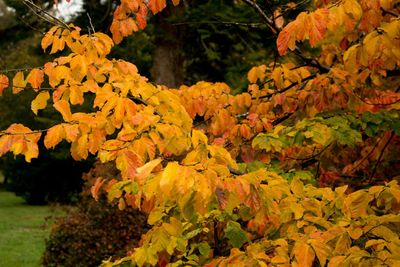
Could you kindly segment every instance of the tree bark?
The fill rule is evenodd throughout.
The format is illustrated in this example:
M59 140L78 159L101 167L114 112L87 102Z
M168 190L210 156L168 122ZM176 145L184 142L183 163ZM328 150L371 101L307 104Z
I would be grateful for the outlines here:
M169 87L175 88L183 83L184 73L184 69L183 65L184 61L183 46L183 39L185 27L172 25L168 20L172 17L182 15L184 11L184 7L182 5L177 7L168 8L159 15L155 16L156 24L155 50L153 56L153 63L150 71L152 78L155 83L165 85Z

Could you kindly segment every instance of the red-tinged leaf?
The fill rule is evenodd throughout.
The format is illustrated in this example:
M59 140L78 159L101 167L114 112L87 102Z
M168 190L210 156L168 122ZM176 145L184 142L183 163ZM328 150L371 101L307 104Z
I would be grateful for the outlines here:
M80 131L79 130L79 125L77 124L64 124L65 136L65 137L68 142L75 142L77 139Z
M166 7L166 0L150 0L148 4L149 8L153 13L154 14L156 14L161 11Z
M27 81L31 84L32 88L37 89L39 89L41 84L43 83L44 79L44 71L40 69L34 69L28 74L27 79Z
M0 136L0 156L4 155L5 153L9 152L12 144L12 136L8 135L2 135L4 136Z
M16 94L20 92L26 87L27 81L25 80L23 72L17 72L13 79L13 86L12 90L13 94Z
M97 202L98 200L99 194L98 196L99 191L106 180L101 177L97 178L94 184L91 188L91 193L93 197Z
M117 44L119 44L123 39L123 37L120 31L120 21L114 19L111 25L110 30L110 31L112 34L113 41Z
M329 16L329 10L327 9L317 9L316 11L308 15L308 25L304 25L309 27L309 37L311 46L315 46L317 42L318 42L323 39L324 36L327 28L327 20Z
M6 89L9 85L9 81L8 77L2 74L0 74L0 97L2 94L4 89Z
M286 54L288 48L292 50L294 50L296 45L296 37L297 25L295 21L292 21L284 27L282 31L279 34L277 40L277 46L279 54L282 56Z
M91 154L95 154L100 149L101 145L105 142L106 138L105 139L106 133L104 129L94 129L96 130L92 130L92 132L89 136L88 147L88 149Z
M148 9L147 8L143 3L142 5L141 3L140 8L138 13L136 13L136 20L140 29L144 29L145 28L147 24L146 20L147 12Z
M71 121L72 115L70 108L70 106L68 102L64 100L60 100L53 105L56 110L61 113L62 117L63 117L64 121L68 122Z
M63 124L59 124L52 127L48 130L44 140L44 144L47 149L52 148L53 148L65 138L65 132Z
M53 42L54 34L57 30L60 27L58 26L53 26L44 36L41 41L41 46L44 51L46 50L46 48L50 46Z
M133 151L127 149L123 149L123 150L119 152L116 160L116 164L117 168L121 171L122 177L126 179L134 178L137 172L136 169L142 165L143 165L143 162L141 158Z

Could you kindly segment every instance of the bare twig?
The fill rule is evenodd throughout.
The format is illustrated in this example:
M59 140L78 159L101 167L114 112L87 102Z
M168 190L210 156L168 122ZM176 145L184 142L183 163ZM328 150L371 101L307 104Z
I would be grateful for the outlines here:
M89 20L89 23L94 34L96 32L92 23L91 17L90 16L88 12L86 14Z
M369 178L369 182L372 182L372 180L374 177L376 173L377 168L381 161L383 156L384 152L393 138L394 136L394 132L392 131L389 138L388 139L381 151L378 158L373 170Z
M263 26L266 24L260 23L246 23L238 22L220 21L195 21L193 22L184 22L174 23L171 25L176 26L186 25L201 24L220 24L229 26L233 25L234 26L242 26L254 28L260 28L258 27Z
M48 22L54 25L62 26L63 28L70 29L70 27L63 21L47 12L37 5L30 0L23 0L24 5L25 5L33 12L39 17Z
M255 1L249 0L243 0L244 2L255 9L259 14L263 20L271 30L273 34L277 36L280 31L280 30L275 24L273 20L267 16L267 15Z

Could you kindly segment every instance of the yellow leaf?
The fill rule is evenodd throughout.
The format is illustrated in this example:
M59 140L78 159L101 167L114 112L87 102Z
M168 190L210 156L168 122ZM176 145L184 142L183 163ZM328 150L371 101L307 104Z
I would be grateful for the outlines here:
M352 0L345 0L343 3L343 7L345 11L345 13L351 16L351 18L358 21L361 18L362 14L362 9L358 1Z
M88 135L86 134L84 134L80 136L77 141L72 143L71 148L71 154L72 156L75 160L86 159L88 155Z
M315 258L315 254L313 250L308 244L300 242L297 242L294 247L293 250L293 254L294 252L295 259L299 266L303 266L305 267L309 266L313 266L314 258Z
M50 95L48 91L41 91L31 103L31 110L37 115L38 110L43 109L47 106L47 102L50 97Z
M24 76L23 72L17 72L13 79L13 86L12 90L13 94L16 94L22 91L26 86L27 82L24 78Z
M161 158L157 158L147 163L141 167L137 168L137 176L140 177L142 178L140 179L146 178L148 177L155 167L156 167L160 164L162 160Z
M321 266L325 266L327 258L331 255L332 248L328 245L325 243L315 239L311 239L309 242L309 243L314 250L316 254Z
M60 100L53 105L56 110L61 113L62 117L63 117L64 121L68 122L71 121L72 117L72 112L71 114L70 106L68 102L64 100Z
M348 195L344 201L343 204L343 211L346 216L350 218L357 218L364 217L368 215L368 211L369 203L372 199L372 198L367 192L363 191L360 190Z
M398 241L399 238L398 238L397 234L385 226L381 225L379 225L371 230L370 232L375 235L379 237L383 238L387 241Z
M207 145L208 141L208 140L206 136L202 131L193 129L192 132L191 140L192 140L193 147L196 148L199 144L203 144Z
M170 162L163 171L160 181L160 188L164 194L168 195L169 193L173 188L172 189L175 180L178 178L178 171L180 166L175 162Z
M342 266L342 264L346 258L346 256L335 256L333 257L329 260L328 267L337 267Z
M64 128L62 124L59 124L52 127L48 130L44 140L44 144L47 149L52 148L53 148L60 142L65 138L65 133Z
M300 196L302 195L304 190L304 186L302 182L296 177L292 180L290 187L291 190L295 195Z
M81 87L77 85L73 85L69 87L70 93L70 101L72 105L76 105L78 104L82 105L84 101L83 92L83 87Z

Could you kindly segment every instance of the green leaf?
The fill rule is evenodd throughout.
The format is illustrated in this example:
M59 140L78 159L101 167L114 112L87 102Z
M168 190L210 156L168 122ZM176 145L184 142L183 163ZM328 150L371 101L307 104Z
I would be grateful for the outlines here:
M204 256L208 256L210 252L210 250L211 250L209 245L207 244L209 243L203 242L199 244L198 247L200 254Z
M241 227L239 223L233 221L229 221L231 222L228 222L227 227L225 230L225 236L229 241L230 244L234 247L241 248L244 243L249 242L249 240L246 234L246 233Z

